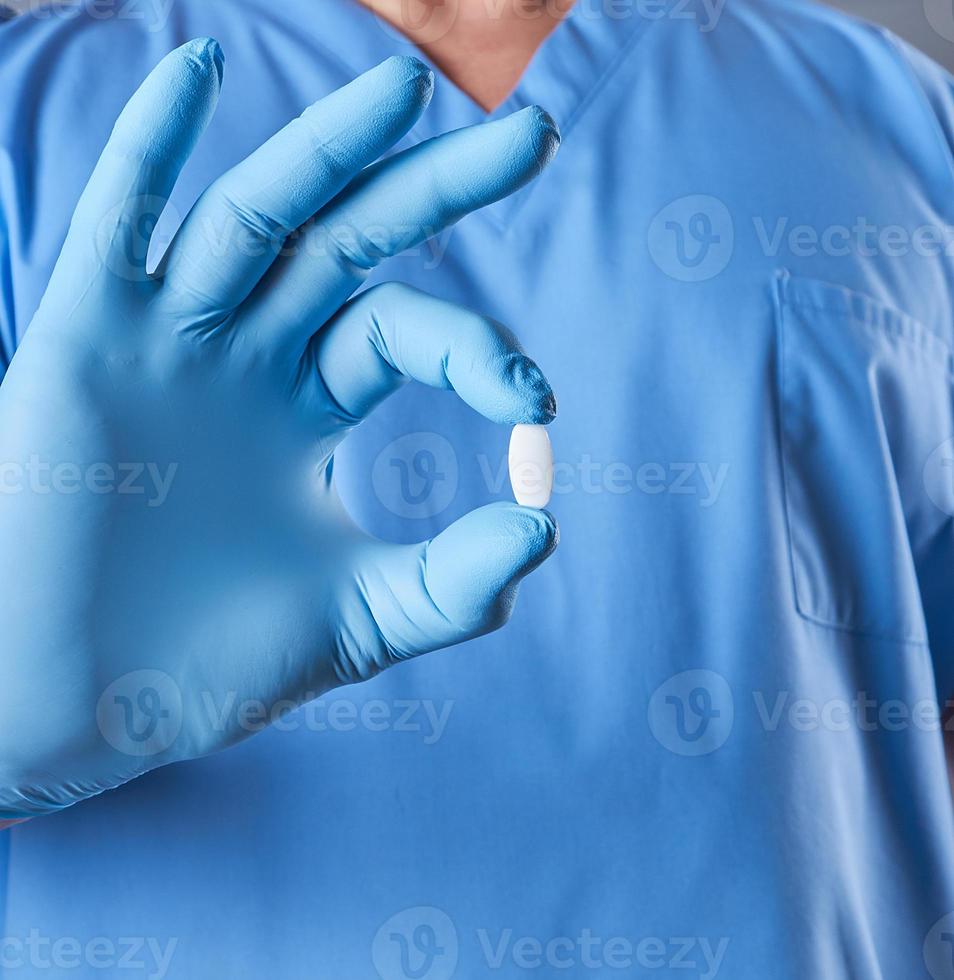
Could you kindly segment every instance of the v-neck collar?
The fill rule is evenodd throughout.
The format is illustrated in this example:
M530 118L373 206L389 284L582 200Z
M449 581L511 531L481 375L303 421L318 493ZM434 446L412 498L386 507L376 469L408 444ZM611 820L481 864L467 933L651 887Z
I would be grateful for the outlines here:
M530 105L539 104L555 117L565 145L575 124L589 102L645 29L664 15L673 0L654 0L654 17L642 11L640 0L635 0L620 11L611 0L577 0L572 9L539 46L512 93L494 110L487 112L438 68L412 41L357 0L327 0L321 6L323 43L330 48L328 38L348 38L348 44L335 47L334 54L356 74L394 54L411 54L428 64L435 73L436 83L432 103L406 139L409 144L436 136L447 131L497 119ZM539 180L519 192L478 212L504 228Z

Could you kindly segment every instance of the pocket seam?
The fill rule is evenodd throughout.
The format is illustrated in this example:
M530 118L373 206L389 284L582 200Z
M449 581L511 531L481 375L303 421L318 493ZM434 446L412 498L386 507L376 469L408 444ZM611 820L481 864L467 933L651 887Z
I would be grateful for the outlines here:
M793 276L787 269L776 272L775 304L779 347L778 368L778 440L792 593L796 613L805 620L820 627L850 635L924 648L930 645L929 637L925 635L877 630L825 619L805 608L798 584L795 539L792 523L790 478L786 447L788 439L785 433L786 381L790 374L787 364L789 327L786 322L786 311L806 310L846 320L877 337L886 333L899 337L922 356L928 357L932 344L946 357L943 367L932 361L934 367L944 371L949 381L954 383L954 351L939 337L913 318L862 293L825 281ZM794 287L822 289L829 295L838 295L844 303L833 306L817 303L801 295L792 295ZM863 316L857 311L843 305L853 299L859 301L870 315ZM887 322L875 322L879 317Z
M924 356L929 356L934 348L935 356L943 357L943 365L931 360L932 368L944 371L949 382L954 383L954 350L939 336L914 317L861 292L833 283L793 275L787 270L781 270L776 274L779 310L784 307L807 310L848 320L876 336L888 335L897 337ZM807 291L813 287L831 298L837 297L841 302L824 303L801 294L803 290ZM861 304L861 310L846 306L852 299Z

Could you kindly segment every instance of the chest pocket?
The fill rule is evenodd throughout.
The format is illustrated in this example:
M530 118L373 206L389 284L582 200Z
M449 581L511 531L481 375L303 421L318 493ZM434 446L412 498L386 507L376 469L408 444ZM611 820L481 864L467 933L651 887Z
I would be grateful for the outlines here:
M781 273L776 284L781 458L795 602L800 615L826 626L908 643L928 642L918 575L932 559L932 546L954 514L954 465L954 453L952 400L954 360L946 344L917 321L866 296L838 286Z

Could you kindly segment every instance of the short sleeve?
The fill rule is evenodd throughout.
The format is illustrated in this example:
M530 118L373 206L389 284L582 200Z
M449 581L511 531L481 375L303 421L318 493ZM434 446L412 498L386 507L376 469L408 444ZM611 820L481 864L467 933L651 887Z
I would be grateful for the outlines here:
M3 135L8 127L0 126L0 380L4 375L16 348L16 322L13 280L12 243L11 223L15 205L12 196L15 185L13 162ZM4 34L11 29L9 22L16 13L0 1L0 46L2 46ZM0 57L0 92L9 80L4 79L4 62ZM0 115L4 106L10 100L0 100Z
M938 133L951 175L954 181L954 76L926 55L886 29L877 28L885 42L902 62L925 100Z
M7 219L8 203L4 199L4 180L0 175L0 380L5 373L16 346L14 299L10 249L10 237ZM9 161L0 147L0 173L8 167Z

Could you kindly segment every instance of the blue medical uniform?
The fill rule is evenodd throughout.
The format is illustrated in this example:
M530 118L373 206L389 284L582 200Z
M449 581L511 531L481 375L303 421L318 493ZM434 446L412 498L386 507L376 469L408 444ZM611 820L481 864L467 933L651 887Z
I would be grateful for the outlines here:
M799 0L579 0L496 115L539 102L560 122L564 141L558 159L535 184L383 267L375 278L402 279L510 324L550 378L559 398L554 504L563 531L559 553L525 583L514 620L504 631L335 692L232 751L164 770L4 835L2 976L302 977L338 980L625 976L757 980L954 978L954 823L937 705L954 692L954 177L954 101L948 75L885 32ZM163 53L192 36L214 35L227 53L226 78L218 113L186 169L159 235L167 237L203 187L314 100L410 43L351 0L118 0L25 14L0 25L0 339L8 360L39 301L78 196L123 102ZM472 507L508 496L505 431L477 417L450 393L408 387L350 436L334 468L344 501L365 529L395 541L423 540ZM487 115L440 73L433 104L407 142L480 121Z

